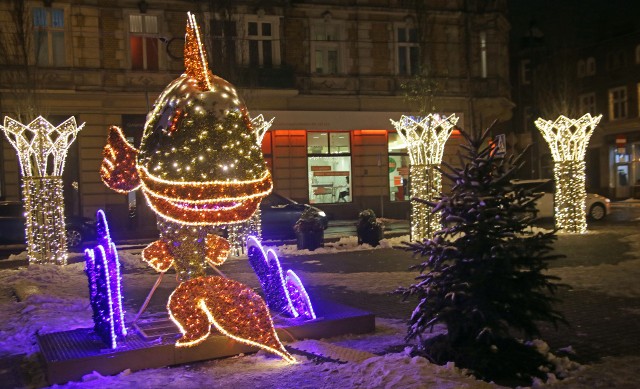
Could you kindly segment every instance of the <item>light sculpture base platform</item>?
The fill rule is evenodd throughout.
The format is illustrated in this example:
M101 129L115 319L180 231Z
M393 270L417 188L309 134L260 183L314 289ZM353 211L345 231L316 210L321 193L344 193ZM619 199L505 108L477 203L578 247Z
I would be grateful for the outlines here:
M175 347L175 342L179 335L179 330L167 316L139 320L134 331L130 329L126 338L118 343L118 348L112 350L105 345L91 328L78 329L39 335L37 338L44 364L48 383L52 385L81 380L83 376L95 371L103 375L115 375L128 368L132 371L176 365L254 352L259 349L235 341L227 337L214 333L202 343L193 347ZM350 334L361 334L375 331L375 316L369 312L327 301L313 301L318 319L309 321L281 318L274 320L279 338L286 344L292 341L304 339L318 339Z

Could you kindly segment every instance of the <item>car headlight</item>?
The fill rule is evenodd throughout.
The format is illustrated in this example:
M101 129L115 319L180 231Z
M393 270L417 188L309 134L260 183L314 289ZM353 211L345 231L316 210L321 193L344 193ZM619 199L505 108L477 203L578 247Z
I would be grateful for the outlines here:
M320 210L319 212L318 210L318 214L322 217L326 217L326 213L324 211Z

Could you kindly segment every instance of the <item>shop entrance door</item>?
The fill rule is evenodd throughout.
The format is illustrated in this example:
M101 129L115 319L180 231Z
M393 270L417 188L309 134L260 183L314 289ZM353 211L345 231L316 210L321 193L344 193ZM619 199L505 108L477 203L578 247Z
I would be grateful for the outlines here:
M629 171L629 163L623 164L616 164L616 180L615 197L618 199L625 199L631 197L631 191Z

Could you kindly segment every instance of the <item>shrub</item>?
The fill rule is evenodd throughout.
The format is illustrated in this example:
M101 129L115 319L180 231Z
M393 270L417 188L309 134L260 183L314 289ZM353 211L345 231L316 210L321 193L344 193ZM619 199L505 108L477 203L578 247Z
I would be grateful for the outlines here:
M463 166L458 169L444 163L443 175L453 183L450 194L444 195L435 203L425 202L434 207L434 211L441 211L446 227L424 242L408 243L406 249L422 256L425 261L411 268L420 272L417 283L397 291L406 297L417 296L419 302L410 319L407 339L419 338L421 342L416 352L440 364L453 360L458 366L470 369L480 378L492 380L515 380L534 376L547 377L538 367L542 365L550 366L536 350L515 339L514 332L529 338L540 334L536 323L546 321L555 324L565 321L563 316L551 306L558 300L553 295L560 284L556 283L557 278L543 273L549 261L563 256L551 254L556 232L535 232L530 228L534 220L531 215L536 197L529 191L513 188L510 181L521 164L521 157L507 159L495 154L487 143L488 130L478 137L460 131L467 141L459 155ZM423 334L439 324L446 326L447 334L424 340Z

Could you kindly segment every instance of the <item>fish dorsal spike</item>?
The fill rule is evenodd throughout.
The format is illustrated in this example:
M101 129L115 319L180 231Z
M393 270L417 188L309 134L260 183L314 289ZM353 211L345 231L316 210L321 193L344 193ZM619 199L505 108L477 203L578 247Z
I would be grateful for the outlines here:
M212 81L213 75L208 67L206 51L204 46L201 40L200 31L194 15L189 12L185 38L184 55L185 74L189 77L194 79L202 90L213 90Z

